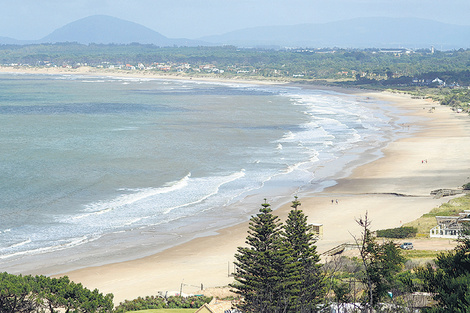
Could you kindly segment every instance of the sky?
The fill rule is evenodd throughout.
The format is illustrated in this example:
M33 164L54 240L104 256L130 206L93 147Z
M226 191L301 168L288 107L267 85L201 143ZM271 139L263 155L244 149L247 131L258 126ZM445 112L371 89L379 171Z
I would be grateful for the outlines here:
M56 29L76 20L96 14L112 16L140 24L171 38L183 38L196 39L204 36L221 34L240 29L258 26L291 25L310 23L322 23L360 17L413 17L429 19L446 23L462 25L470 25L468 15L470 8L470 0L297 0L0 0L0 36L23 40L34 40L43 38Z

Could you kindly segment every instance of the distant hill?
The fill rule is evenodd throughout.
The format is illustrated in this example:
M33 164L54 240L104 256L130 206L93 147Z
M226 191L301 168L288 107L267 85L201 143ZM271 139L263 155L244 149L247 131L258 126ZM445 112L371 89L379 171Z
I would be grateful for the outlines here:
M288 47L305 47L320 48L329 47L352 48L397 48L401 47L412 48L428 48L433 45L438 49L457 49L470 47L470 26L462 26L447 24L429 20L412 18L386 18L372 17L370 18L362 18L319 24L306 24L286 26L259 27L243 29L215 36L208 36L199 39L212 43L233 45L241 47L277 46Z
M32 43L34 41L31 41L19 40L7 37L0 37L0 44L9 45L20 45Z
M433 46L437 49L446 50L465 48L470 48L470 26L451 25L429 20L412 18L381 18L377 17L361 18L318 24L305 24L286 26L276 26L248 28L218 35L204 37L197 40L169 38L151 29L136 23L104 15L96 15L81 19L63 26L42 39L35 41L17 40L0 36L0 44L20 44L69 42L106 44L128 44L132 43L151 44L158 46L198 46L231 45L242 47L298 47L321 48L335 47L344 48L428 48Z
M97 43L98 44L128 44L132 43L149 44L153 44L159 46L196 46L202 44L201 42L187 39L174 39L168 38L157 32L139 24L133 22L127 21L113 17L102 15L96 15L84 18L68 24L56 30L47 36L37 42L44 43L69 42L77 42L83 44Z

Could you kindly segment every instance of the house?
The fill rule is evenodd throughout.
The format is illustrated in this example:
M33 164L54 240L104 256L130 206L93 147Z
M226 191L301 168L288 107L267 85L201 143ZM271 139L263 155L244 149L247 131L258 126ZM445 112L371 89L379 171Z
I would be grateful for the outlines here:
M434 83L438 85L439 86L445 86L446 84L445 82L437 77L433 80L432 79L432 83Z
M456 239L460 236L462 228L462 223L470 221L470 210L466 210L462 213L459 213L459 216L436 216L436 218L438 225L430 230L430 238L447 238Z
M392 54L396 56L400 56L403 54L409 54L413 53L413 51L409 49L403 48L401 49L380 49L379 52L381 53Z

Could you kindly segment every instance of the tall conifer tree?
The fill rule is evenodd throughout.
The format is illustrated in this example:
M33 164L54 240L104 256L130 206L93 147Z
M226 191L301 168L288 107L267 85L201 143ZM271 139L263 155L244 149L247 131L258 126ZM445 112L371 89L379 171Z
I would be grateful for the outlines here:
M297 209L301 205L296 196L291 207L293 208L290 212L284 226L284 244L291 263L286 269L288 274L286 278L286 282L289 292L289 312L317 312L317 306L323 299L325 292L324 281L319 262L320 258L316 251L315 239L311 226L307 224L307 218L301 209Z
M251 218L248 234L246 241L247 247L239 247L238 252L235 256L237 269L235 276L236 283L232 284L231 287L235 288L235 292L242 296L242 301L237 307L244 312L269 313L282 312L286 312L287 302L284 283L284 270L285 266L281 238L281 224L278 217L273 215L269 204L265 202L260 209L261 212Z

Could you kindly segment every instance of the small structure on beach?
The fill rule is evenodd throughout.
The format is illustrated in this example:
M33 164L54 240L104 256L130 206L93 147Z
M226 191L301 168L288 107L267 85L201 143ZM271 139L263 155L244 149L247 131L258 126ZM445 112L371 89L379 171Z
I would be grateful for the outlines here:
M311 226L311 230L317 240L322 239L323 237L323 224L317 223L312 223L308 225Z
M461 235L462 227L462 223L470 222L470 210L466 210L457 216L436 216L436 218L438 225L430 230L430 237L435 238L444 238L457 239Z

